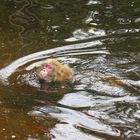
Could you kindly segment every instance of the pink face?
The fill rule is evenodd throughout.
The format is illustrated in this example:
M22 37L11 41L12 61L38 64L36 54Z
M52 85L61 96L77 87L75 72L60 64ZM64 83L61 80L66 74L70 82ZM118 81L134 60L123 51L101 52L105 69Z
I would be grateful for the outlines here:
M47 63L48 64L45 64L43 68L39 73L39 77L43 80L50 82L51 82L53 77L54 73L55 66L51 64Z

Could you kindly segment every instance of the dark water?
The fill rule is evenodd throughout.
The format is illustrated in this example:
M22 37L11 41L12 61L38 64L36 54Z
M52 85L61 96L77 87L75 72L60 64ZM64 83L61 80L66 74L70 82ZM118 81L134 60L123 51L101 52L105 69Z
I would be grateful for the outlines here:
M56 140L140 140L140 49L140 0L70 0L72 1L60 0L1 0L0 9L0 139L32 140L47 140L49 139ZM56 58L64 63L68 63L74 70L75 82L69 87L54 89L56 91L40 91L40 84L36 78L35 67L44 60L50 57Z

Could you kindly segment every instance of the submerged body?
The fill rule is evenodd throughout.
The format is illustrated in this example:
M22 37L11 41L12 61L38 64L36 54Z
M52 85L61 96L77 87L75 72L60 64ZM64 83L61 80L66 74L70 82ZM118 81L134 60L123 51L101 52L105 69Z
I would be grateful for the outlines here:
M48 82L48 83L55 82L63 83L68 82L72 82L73 78L73 70L67 65L62 64L62 63L55 59L48 59L44 61L44 62L37 71L37 74L41 81Z

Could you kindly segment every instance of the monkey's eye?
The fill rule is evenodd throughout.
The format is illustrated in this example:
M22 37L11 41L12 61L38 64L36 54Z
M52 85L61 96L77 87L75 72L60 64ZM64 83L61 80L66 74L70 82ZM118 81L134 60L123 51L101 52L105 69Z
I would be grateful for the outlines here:
M47 69L49 65L47 64L45 64L45 66Z
M54 68L51 64L47 64L46 63L45 68L52 70Z

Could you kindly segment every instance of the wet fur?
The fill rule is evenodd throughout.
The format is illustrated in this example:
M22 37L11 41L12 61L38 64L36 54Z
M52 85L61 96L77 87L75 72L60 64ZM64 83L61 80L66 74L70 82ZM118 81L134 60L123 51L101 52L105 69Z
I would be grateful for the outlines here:
M73 78L73 70L67 65L65 65L60 62L56 59L46 59L42 65L41 65L37 71L37 74L39 77L39 73L41 69L42 69L45 64L50 63L48 64L53 64L55 67L55 71L54 75L55 75L51 82L60 82L58 83L72 82ZM43 83L43 79L39 79L42 81Z

